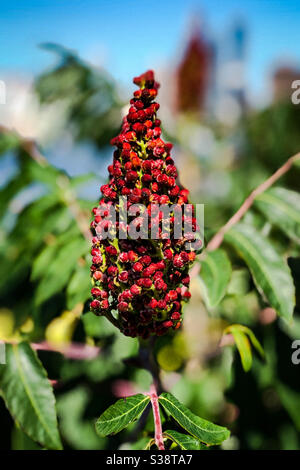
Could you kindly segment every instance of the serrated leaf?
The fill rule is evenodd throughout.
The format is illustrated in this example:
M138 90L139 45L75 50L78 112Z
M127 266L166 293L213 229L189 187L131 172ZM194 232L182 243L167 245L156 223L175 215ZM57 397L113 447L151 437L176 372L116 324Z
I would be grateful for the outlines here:
M208 448L197 439L189 435L180 433L176 431L172 430L168 430L163 433L164 437L166 437L170 439L174 442L183 450L199 450L206 449Z
M255 203L256 207L262 212L271 223L279 228L290 238L300 244L300 194L294 191L279 187L274 187L263 193L256 198Z
M159 396L159 402L170 415L188 432L202 442L212 445L219 444L229 437L230 433L226 428L216 425L195 415L175 398L171 393L164 393Z
M270 242L252 227L242 223L235 225L225 236L225 240L229 243L234 246L237 251L249 267L255 283L259 291L264 294L270 304L277 312L281 316L288 320L292 318L295 302L295 290L292 277L289 269L287 265L273 247Z
M118 433L132 422L138 419L150 401L150 397L142 394L138 394L122 399L118 400L115 404L111 405L99 418L96 423L96 430L98 434L104 437L109 435Z
M62 447L58 431L54 394L46 373L36 354L27 343L21 343L13 345L6 345L6 365L0 365L0 388L7 407L13 417L23 430L32 439L48 449L61 449Z
M201 264L200 278L203 289L203 293L206 304L210 308L217 306L224 296L231 276L231 265L228 257L224 250L219 249L208 253L207 253Z

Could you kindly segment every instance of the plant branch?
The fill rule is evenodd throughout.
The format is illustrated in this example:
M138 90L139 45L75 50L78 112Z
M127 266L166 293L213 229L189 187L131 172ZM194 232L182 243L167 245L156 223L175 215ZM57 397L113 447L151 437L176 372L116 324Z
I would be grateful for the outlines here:
M207 251L213 251L219 248L222 243L224 239L225 234L237 223L238 223L241 219L254 203L256 197L261 194L268 189L282 176L290 170L295 162L300 160L300 153L298 153L288 159L277 171L266 180L253 190L243 203L235 214L229 219L225 225L221 227L209 242L207 246L203 252L198 258L199 261L204 258ZM190 272L190 278L196 277L199 273L201 268L201 263L195 263Z
M29 343L33 350L40 351L44 351L57 352L63 355L67 358L76 360L80 360L93 359L99 355L100 349L99 347L89 345L80 343L72 343L64 345L55 345L50 343L43 341L39 343ZM9 344L17 344L17 341L4 341L4 343Z
M163 391L163 387L160 378L160 373L159 368L154 356L154 346L156 337L152 336L147 340L140 340L140 344L139 357L142 367L149 371L152 376L153 383L159 395Z
M154 419L155 433L155 443L159 450L165 450L163 439L162 429L160 415L158 398L157 391L154 383L151 387L149 396L150 396Z
M238 210L228 221L214 236L208 244L206 248L207 251L212 251L216 249L220 246L223 241L225 233L241 219L249 209L252 205L256 197L268 189L282 176L290 170L293 165L295 161L300 160L300 153L298 153L288 159L277 171L261 184L251 192L244 202Z

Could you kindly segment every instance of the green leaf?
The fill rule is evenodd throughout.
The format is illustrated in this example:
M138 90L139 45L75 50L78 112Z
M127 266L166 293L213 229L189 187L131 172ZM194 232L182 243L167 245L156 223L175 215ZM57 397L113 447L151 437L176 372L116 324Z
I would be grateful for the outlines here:
M232 272L231 278L226 292L227 294L242 297L246 296L249 290L249 285L250 277L249 270L245 267L246 268L237 269Z
M96 423L96 430L99 435L104 436L117 433L139 418L146 407L150 400L150 397L142 394L138 394L122 399L118 400L115 404L111 405L99 418Z
M10 151L14 151L15 150L19 147L20 141L18 135L13 132L9 132L1 131L0 129L0 155Z
M96 175L95 173L89 172L91 173L88 173L73 177L72 178L70 181L70 185L72 188L75 187L86 184L87 183L92 181L90 180L96 180L96 178L99 182L99 175ZM100 176L100 181L102 178L104 182L105 181L107 180L105 178Z
M68 284L67 289L67 308L72 309L79 303L85 303L90 296L91 283L89 267L86 263L84 266L79 266L75 272L72 276Z
M250 342L246 334L241 331L233 326L230 328L230 332L233 336L238 350L240 355L243 368L246 372L250 370L252 365L252 353L251 349Z
M66 286L74 269L77 265L77 261L81 256L86 254L88 249L88 243L81 237L77 237L61 248L49 265L45 272L45 274L37 288L35 298L35 304L38 306L55 294L62 291Z
M275 387L278 394L280 398L281 402L293 421L298 431L300 431L300 415L299 400L299 396L298 392L290 388L282 383L278 382Z
M183 434L173 430L168 430L163 433L163 436L168 438L172 440L174 442L183 450L197 450L206 449L208 448L197 439L189 435Z
M249 339L257 351L264 360L265 354L263 349L260 343L254 334L251 329L243 325L237 324L233 324L226 328L224 332L225 334L229 333L233 335L240 355L243 367L246 372L251 369L252 363L252 354Z
M71 447L80 450L96 450L104 446L105 439L101 438L95 433L94 420L91 418L85 416L85 412L91 399L90 392L86 387L80 385L59 396L57 400L57 409L59 417L61 434Z
M224 296L231 276L231 265L228 257L224 250L219 249L208 253L207 253L201 264L200 278L203 289L203 293L206 304L210 308L217 306Z
M45 275L47 269L51 262L55 257L57 250L57 246L54 242L53 244L47 245L45 247L40 253L38 256L36 256L34 260L32 265L31 280L35 282L39 278Z
M60 438L58 433L54 394L46 373L36 354L26 342L13 345L6 345L6 365L0 365L0 388L7 407L15 420L29 437L43 446L49 449L62 449Z
M263 359L265 356L265 354L263 349L260 343L251 329L247 327L242 325L238 325L239 329L245 333L246 334L247 334L252 344L257 351Z
M155 441L153 438L145 437L141 437L140 439L135 442L131 443L126 443L125 446L123 444L122 447L118 449L120 450L149 450L153 444L154 445L155 445Z
M296 192L279 187L274 187L263 193L256 198L255 204L271 223L279 228L291 239L300 244L300 194Z
M225 236L226 241L235 247L237 251L249 267L258 290L265 295L271 306L276 310L278 314L288 320L292 318L295 301L295 290L292 277L289 268L285 262L266 239L252 227L242 223L240 223L230 230Z
M230 433L226 428L216 425L195 415L175 398L171 393L164 393L159 396L159 401L166 411L170 413L173 418L188 432L202 442L213 445L215 444L219 444L229 437Z

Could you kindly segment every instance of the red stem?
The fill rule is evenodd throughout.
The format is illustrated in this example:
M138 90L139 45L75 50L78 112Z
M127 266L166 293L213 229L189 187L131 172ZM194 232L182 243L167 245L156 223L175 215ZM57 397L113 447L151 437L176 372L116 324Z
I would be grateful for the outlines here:
M153 384L151 387L149 396L150 396L152 408L153 410L154 419L155 433L155 443L159 450L165 450L163 439L161 421L160 417L159 406L158 397L155 385Z
M100 352L100 348L96 346L93 346L81 343L72 343L64 345L57 345L51 344L45 341L38 343L30 343L30 346L35 350L51 351L60 353L66 357L70 359L78 360L82 360L93 359L98 356ZM10 344L17 344L17 341L4 341L5 343Z

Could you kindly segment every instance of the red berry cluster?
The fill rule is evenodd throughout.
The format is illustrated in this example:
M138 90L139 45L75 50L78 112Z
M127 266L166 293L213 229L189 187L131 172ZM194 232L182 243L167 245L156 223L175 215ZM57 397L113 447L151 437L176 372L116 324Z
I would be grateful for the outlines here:
M118 136L112 139L111 144L117 147L114 153L113 164L108 167L110 176L109 183L101 187L102 197L97 208L93 209L94 219L91 226L94 235L93 240L91 273L94 285L91 292L94 299L90 305L92 311L98 316L110 312L118 322L120 330L126 335L147 337L152 334L161 336L171 329L177 329L181 326L182 301L189 299L190 294L187 288L190 281L188 270L195 257L195 251L185 249L188 238L183 236L178 239L172 237L172 216L169 236L162 235L160 226L158 239L151 239L150 231L153 218L149 223L149 239L101 239L97 234L100 228L110 230L113 222L107 219L108 210L112 204L118 209L118 197L127 196L127 209L133 204L144 204L149 215L153 215L158 204L181 205L188 203L188 191L176 182L177 170L170 155L172 145L161 140L160 120L155 116L160 105L154 101L159 85L155 80L153 71L148 71L132 81L140 87L134 94L128 114L123 120L122 130ZM194 231L197 226L193 207L189 217ZM161 222L162 214L156 211L155 215ZM116 219L116 227L121 229L121 222Z

